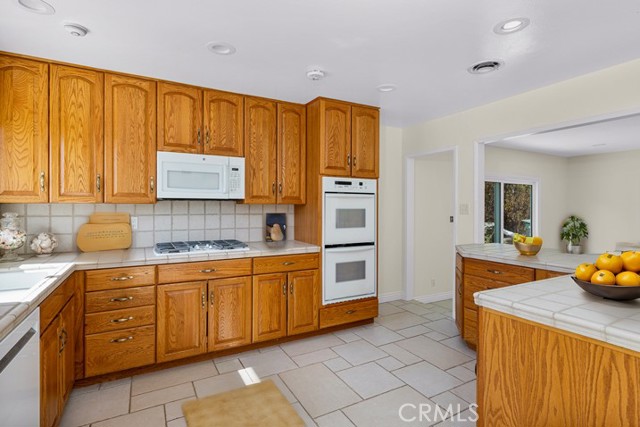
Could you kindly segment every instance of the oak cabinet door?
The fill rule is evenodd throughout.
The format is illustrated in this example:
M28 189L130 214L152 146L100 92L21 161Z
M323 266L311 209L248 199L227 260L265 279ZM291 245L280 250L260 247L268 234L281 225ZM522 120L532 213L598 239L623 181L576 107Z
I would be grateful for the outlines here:
M75 375L75 336L74 332L75 328L75 298L71 298L63 309L60 314L60 335L62 343L62 348L60 352L60 364L59 368L60 378L60 396L61 402L60 413L62 413L64 403L66 402L73 387Z
M306 192L305 185L306 179L306 110L304 105L285 103L278 103L277 108L278 125L277 152L278 163L277 168L278 175L277 204L304 204Z
M287 331L287 307L286 284L286 273L276 273L253 276L253 319L252 342L265 341L282 337L286 335Z
M320 291L318 270L308 270L304 271L293 272L288 274L288 335L310 332L318 329L319 301L319 295Z
M40 336L40 423L41 427L50 427L56 425L60 412L60 399L61 379L59 372L59 354L61 345L59 337L60 327L60 320L57 316L54 320Z
M276 203L276 102L249 97L245 97L245 167L246 171L245 184L245 203Z
M158 151L166 151L186 153L201 153L203 145L202 112L202 90L195 87L163 82L158 82L158 95L157 100L158 106L157 147Z
M231 156L236 156L240 157L244 155L243 137L244 119L244 97L241 95L212 90L204 90L204 154Z
M136 78L114 74L105 74L105 146L106 166L105 203L155 203L156 149L156 85L155 81Z
M244 345L251 343L251 276L214 280L208 281L209 297L209 307L208 320L209 324L208 339L208 351L214 351Z
M463 292L463 275L460 270L456 269L456 277L455 290L456 288L455 297L455 312L456 316L455 323L461 335L463 332L464 305Z
M40 62L0 55L0 166L0 203L45 203L49 201L48 184L49 149L48 136L48 64Z
M103 167L104 163L104 145L103 102L104 73L51 64L50 97L51 202L76 202L98 203L103 201L103 197L101 181L104 177Z
M157 286L157 362L163 362L192 356L206 352L206 299L207 285L206 281L195 282L161 285Z
M377 178L379 174L379 110L374 108L369 108L357 106L353 106L351 110L351 130L352 139L351 143L352 149L352 176L363 178Z
M321 100L320 103L321 136L320 141L321 150L320 155L320 173L324 175L337 176L350 176L351 172L351 107L349 104L337 101L325 100Z

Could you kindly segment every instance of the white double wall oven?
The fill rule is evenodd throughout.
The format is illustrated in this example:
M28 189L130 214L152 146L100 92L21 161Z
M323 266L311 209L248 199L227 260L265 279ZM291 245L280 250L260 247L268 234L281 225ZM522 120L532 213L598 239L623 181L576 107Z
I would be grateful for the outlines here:
M328 304L376 296L376 180L351 178L323 177L323 304Z

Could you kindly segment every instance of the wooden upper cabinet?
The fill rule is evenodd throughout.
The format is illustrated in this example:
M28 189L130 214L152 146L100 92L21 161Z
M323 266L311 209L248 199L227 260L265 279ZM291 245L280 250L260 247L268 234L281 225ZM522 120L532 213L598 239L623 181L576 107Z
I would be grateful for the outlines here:
M204 154L235 156L244 156L243 136L244 118L244 96L236 94L212 90L204 90Z
M245 203L276 203L276 102L257 98L245 97L245 123L244 134L246 175L245 180Z
M155 81L114 74L105 74L105 150L106 162L105 203L155 203L156 149L156 85Z
M368 178L377 178L379 174L379 110L376 108L370 108L357 106L353 106L351 110L352 159L351 157L352 168L351 172L353 177Z
M288 325L287 329L288 335L310 332L318 329L319 302L320 298L319 274L317 269L304 271L292 272L288 274Z
M29 203L48 202L48 124L48 64L14 57L0 56L0 166L0 203Z
M168 151L186 153L201 153L204 136L202 126L202 90L195 87L159 81L157 89L157 109L158 113L157 134L157 151Z
M103 95L104 73L58 65L51 65L50 92L50 130L51 202L76 202L98 203L103 201L104 155Z
M251 276L214 280L208 282L209 295L208 332L208 351L215 351L251 343L251 303L252 297Z
M277 203L284 204L304 204L306 192L305 184L306 170L306 110L304 105L285 103L278 103L277 108L278 131L277 144L277 179L278 183L277 196Z
M252 316L253 320L252 341L254 342L265 341L282 337L286 335L287 331L287 316L286 273L276 273L272 274L268 274L253 276L253 312Z
M320 100L320 130L321 134L320 139L320 173L324 175L341 176L350 176L351 172L351 106L343 102L328 100Z

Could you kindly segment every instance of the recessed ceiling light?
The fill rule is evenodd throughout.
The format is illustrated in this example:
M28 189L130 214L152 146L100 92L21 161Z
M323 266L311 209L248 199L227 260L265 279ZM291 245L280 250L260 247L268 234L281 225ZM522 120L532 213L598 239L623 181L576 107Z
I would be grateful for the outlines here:
M326 75L326 72L320 69L313 68L313 69L308 70L306 73L307 78L311 80L316 81L323 79Z
M376 87L379 92L391 92L396 90L397 88L398 87L394 84L383 84Z
M221 55L231 55L236 52L236 48L228 43L220 42L211 42L207 44L207 48L212 52Z
M18 2L22 7L31 12L40 14L51 15L55 13L55 9L49 4L42 0L18 0Z
M521 17L519 18L514 18L498 23L494 28L494 32L501 35L510 34L524 29L530 24L530 20L527 18Z
M487 61L483 61L475 64L468 68L467 71L472 74L484 74L492 72L497 70L505 64L501 61L493 60L489 60Z
M87 28L78 24L70 23L64 25L64 29L68 32L73 36L78 37L83 37L87 35L89 31Z

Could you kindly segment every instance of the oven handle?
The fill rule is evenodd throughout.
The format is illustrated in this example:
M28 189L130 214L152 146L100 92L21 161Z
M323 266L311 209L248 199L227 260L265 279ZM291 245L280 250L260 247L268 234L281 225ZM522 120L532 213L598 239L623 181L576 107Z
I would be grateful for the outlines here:
M340 244L326 245L324 246L325 250L329 249L337 252L336 249L346 249L340 252L345 252L353 249L363 247L361 248L375 247L375 242L360 242L362 243L358 243Z
M325 248L325 252L332 253L344 253L367 252L375 249L375 244L367 244L365 245L359 245L355 246L351 245L347 246L335 246L331 247L327 246Z

